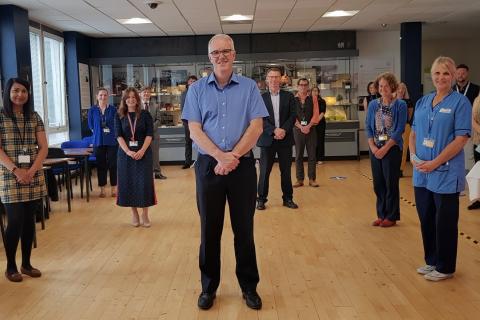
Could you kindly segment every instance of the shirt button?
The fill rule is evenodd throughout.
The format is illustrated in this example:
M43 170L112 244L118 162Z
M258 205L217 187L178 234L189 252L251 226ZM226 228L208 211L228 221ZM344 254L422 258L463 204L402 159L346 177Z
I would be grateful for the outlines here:
M222 129L225 129L224 125L223 127L222 125Z
M223 117L227 116L225 115L227 114L223 114Z
M225 105L225 102L223 102L222 105Z

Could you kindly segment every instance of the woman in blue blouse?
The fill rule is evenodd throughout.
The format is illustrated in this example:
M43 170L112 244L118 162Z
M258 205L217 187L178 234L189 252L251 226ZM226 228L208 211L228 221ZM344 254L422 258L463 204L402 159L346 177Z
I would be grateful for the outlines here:
M398 83L394 75L390 73L384 73L379 76L376 81L376 87L378 87L381 97L371 101L368 106L366 122L366 129L370 153L374 190L377 197L376 206L377 218L372 224L373 226L390 227L396 224L396 220L400 220L399 195L399 186L400 168L403 144L402 135L404 131L407 118L407 108L405 102L394 98L394 94L398 88Z
M471 106L469 101L464 95L452 90L455 72L455 63L450 57L438 57L433 63L431 69L432 80L436 90L420 99L416 104L415 115L409 140L409 146L411 154L411 161L414 167L413 176L413 181L417 211L420 219L426 265L417 269L418 273L423 274L427 280L438 281L451 278L456 268L456 261L458 234L459 202L459 193L464 190L465 182L465 158L463 148L469 139L471 130Z
M117 154L118 144L114 133L115 125L114 123L117 110L114 106L108 104L108 90L104 88L98 88L97 99L98 103L90 108L88 112L88 125L93 134L93 146L97 164L98 184L101 190L100 197L106 197L105 188L107 181L107 171L109 172L112 198L116 196L117 174Z

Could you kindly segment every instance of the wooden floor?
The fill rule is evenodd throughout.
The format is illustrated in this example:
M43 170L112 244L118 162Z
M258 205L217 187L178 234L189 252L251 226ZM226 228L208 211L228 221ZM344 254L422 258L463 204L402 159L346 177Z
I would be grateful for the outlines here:
M480 312L480 245L473 240L480 240L480 211L466 211L467 197L461 197L460 232L457 271L454 278L440 283L428 282L414 270L424 262L418 220L415 209L410 176L401 179L401 220L398 226L388 229L370 227L375 215L369 161L333 161L317 167L319 188L304 187L295 191L294 198L301 208L294 210L282 208L278 168L275 164L271 179L271 193L266 211L256 214L255 221L257 256L261 279L258 290L263 299L263 309L259 312L248 309L244 304L234 273L235 263L230 222L226 218L222 247L222 279L214 307L208 311L199 311L196 306L200 286L198 265L199 221L195 201L194 170L180 170L179 166L163 166L168 181L156 181L156 190L159 204L151 210L152 225L150 229L131 227L129 209L116 207L112 198L98 198L98 190L94 190L89 204L75 192L71 213L67 213L65 201L53 204L53 212L45 230L38 230L38 248L33 251L33 264L44 272L41 279L25 278L22 283L12 283L0 277L0 319L241 319L478 319ZM346 176L347 180L332 180L330 176ZM6 265L2 254L0 265Z

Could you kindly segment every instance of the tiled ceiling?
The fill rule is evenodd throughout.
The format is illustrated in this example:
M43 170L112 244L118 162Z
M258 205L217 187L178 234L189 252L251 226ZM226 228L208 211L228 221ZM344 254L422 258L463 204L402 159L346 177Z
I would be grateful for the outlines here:
M155 9L150 9L146 4L147 0L20 0L12 1L0 0L0 4L13 4L27 9L31 19L61 31L77 31L93 37L136 37L159 36L195 35L221 33L256 33L295 32L329 30L398 30L401 22L424 21L424 38L455 37L470 37L480 32L480 0L296 0L165 0ZM231 14L254 15L254 22L247 24L222 24L219 16ZM333 10L361 10L356 16L345 18L322 18L323 13ZM140 17L149 19L154 23L141 25L122 25L114 19Z

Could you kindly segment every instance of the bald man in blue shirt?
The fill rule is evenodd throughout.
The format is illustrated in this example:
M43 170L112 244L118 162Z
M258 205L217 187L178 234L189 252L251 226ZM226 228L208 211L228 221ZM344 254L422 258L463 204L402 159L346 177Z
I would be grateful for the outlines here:
M208 45L209 58L214 67L214 73L194 83L188 91L181 119L188 121L191 137L199 153L195 167L197 196L197 204L201 221L201 241L199 257L199 264L201 272L202 292L198 299L198 308L207 309L212 307L220 280L220 250L226 200L229 204L231 225L234 235L234 244L236 260L236 274L247 306L253 309L260 309L263 303L256 290L259 279L255 250L253 230L253 221L255 209L257 176L252 150L263 130L263 117L269 116L267 110L256 84L253 80L237 75L233 73L233 63L235 59L235 50L233 41L228 35L218 34L211 38Z

